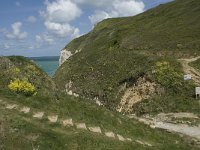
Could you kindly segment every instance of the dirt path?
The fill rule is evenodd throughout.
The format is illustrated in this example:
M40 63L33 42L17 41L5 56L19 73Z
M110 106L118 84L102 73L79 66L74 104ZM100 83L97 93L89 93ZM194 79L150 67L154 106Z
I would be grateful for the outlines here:
M168 130L168 131L175 132L187 135L191 137L193 137L199 140L200 140L200 128L198 127L192 127L185 124L175 124L163 122L156 122L154 125L155 128L158 128Z
M131 115L127 116L130 118L134 118L145 124L149 125L151 128L155 128L162 129L166 130L170 132L174 132L189 136L189 137L194 138L191 140L194 140L199 146L200 144L200 124L197 124L196 126L194 125L188 125L187 123L191 121L187 121L184 122L185 119L188 120L188 119L193 120L195 119L199 121L199 123L200 123L200 119L197 115L190 113L172 113L164 114L166 113L162 113L155 116L148 116L148 115L140 117L136 117L135 115ZM176 119L179 120L183 119L182 120L181 123L176 123Z
M149 116L137 117L133 115L129 115L130 118L134 118L148 125L152 128L157 128L166 130L170 132L174 132L186 135L195 139L199 146L200 144L200 118L197 116L191 113L172 113L166 114L162 113L155 116ZM182 64L184 73L190 75L191 75L192 79L196 85L200 85L200 71L196 70L196 69L189 65L189 63L193 62L199 59L200 59L200 56L197 57L188 59L178 59L178 61ZM188 122L191 123L192 120L194 120L197 119L199 123L195 127L194 125L188 124ZM178 120L179 122L177 123L176 121L172 121L174 118ZM185 121L183 120L186 119L190 119L190 121ZM183 119L182 120L182 121L179 120Z
M182 64L184 72L185 72L185 74L191 75L192 79L195 83L196 85L200 85L200 72L194 68L189 65L189 63L193 62L199 59L200 59L200 56L197 57L188 59L178 59L178 61Z

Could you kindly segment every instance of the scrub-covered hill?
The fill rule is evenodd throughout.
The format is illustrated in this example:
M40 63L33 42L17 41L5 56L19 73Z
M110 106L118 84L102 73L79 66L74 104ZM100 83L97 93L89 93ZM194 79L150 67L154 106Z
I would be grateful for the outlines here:
M54 83L50 77L35 64L31 61L23 57L19 56L10 56L8 57L0 57L0 68L1 72L0 73L0 93L3 97L3 95L7 97L24 97L36 99L35 103L38 103L40 98L40 103L42 104L46 103L50 101L55 101L57 97L56 87Z
M0 140L0 149L19 150L39 149L44 150L48 149L59 150L67 149L71 150L75 149L80 150L84 149L88 150L93 149L115 149L119 150L124 149L128 150L137 149L141 150L146 149L150 149L154 150L159 149L178 149L183 150L192 149L197 150L199 148L194 145L190 145L191 141L186 141L187 138L181 138L177 135L162 131L152 129L134 119L131 119L118 113L112 112L106 109L84 99L68 96L57 91L55 92L55 86L52 80L46 74L30 61L23 57L0 57L0 67L2 72L0 72ZM32 93L32 89L35 89L34 93ZM54 95L56 93L56 99Z
M176 58L195 56L199 54L200 48L200 1L194 0L177 0L172 2L162 5L136 16L132 17L107 19L97 24L91 32L70 42L61 52L60 61L61 65L55 74L54 79L56 83L61 90L73 95L85 97L96 100L98 104L101 103L107 107L122 112L126 112L130 113L134 112L140 114L152 112L167 112L190 111L199 113L198 102L193 98L194 92L194 85L192 81L184 82L183 77L184 73L181 65Z

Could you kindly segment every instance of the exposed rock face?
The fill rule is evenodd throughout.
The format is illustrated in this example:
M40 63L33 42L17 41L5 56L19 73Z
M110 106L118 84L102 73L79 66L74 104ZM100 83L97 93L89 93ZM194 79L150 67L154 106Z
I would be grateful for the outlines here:
M65 86L65 90L68 95L76 97L80 97L80 95L74 92L73 93L72 87L73 89L73 82L70 80ZM92 99L84 97L85 99L89 99L90 100L95 101L95 103L99 106L103 106L103 103L101 103L98 97L94 97L94 99Z
M132 109L133 105L145 99L147 99L151 97L156 91L156 84L152 82L146 80L144 76L143 78L139 78L135 85L126 89L124 95L122 97L120 104L118 105L117 110L119 112L132 112Z
M65 49L61 50L61 52L59 62L59 66L60 66L68 59L74 54L70 53L72 52Z
M79 97L79 94L75 93L73 93L72 88L72 86L73 82L71 81L65 85L66 89L66 93L69 95L77 97Z
M62 49L64 50L61 50L60 54L59 65L60 66L67 60L72 56L77 53L81 52L81 49L75 51L73 55L72 52L66 49Z

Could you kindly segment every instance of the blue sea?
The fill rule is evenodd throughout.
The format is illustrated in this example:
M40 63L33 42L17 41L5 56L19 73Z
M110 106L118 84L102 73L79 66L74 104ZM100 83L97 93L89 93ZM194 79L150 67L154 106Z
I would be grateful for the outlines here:
M28 58L33 61L43 70L50 76L53 76L59 65L59 56L51 56L47 57L34 57Z

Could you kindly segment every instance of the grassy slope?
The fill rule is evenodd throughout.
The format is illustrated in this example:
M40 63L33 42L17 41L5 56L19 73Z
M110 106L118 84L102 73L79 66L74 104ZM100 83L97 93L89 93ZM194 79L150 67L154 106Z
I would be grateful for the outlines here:
M185 1L183 0L178 0L173 2L163 5L134 17L107 19L98 24L90 33L72 41L65 48L73 52L76 50L82 49L82 51L72 57L58 69L54 77L55 81L61 90L65 90L65 84L72 80L73 84L72 90L75 92L88 97L93 98L97 96L103 101L106 106L112 109L118 104L120 97L122 93L119 93L120 86L125 82L129 82L134 83L138 78L138 77L151 72L152 67L159 58L161 56L169 54L171 62L175 61L177 57L188 55L195 55L199 54L200 47L200 35L195 31L200 31L200 22L198 21L200 18L200 1L194 0ZM142 103L140 107L142 109L147 109L143 112L178 111L191 111L198 112L198 103L193 98L192 85L189 91L184 90L180 91L181 97L172 92L165 95L165 102L163 102L163 97L156 98L147 105ZM180 70L181 66L175 66L175 69ZM152 102L156 102L157 106L154 107ZM190 102L194 108L189 107ZM141 110L135 109L137 112ZM174 99L181 99L177 101Z
M193 149L197 149L193 146L189 146L183 139L176 135L161 131L151 129L145 125L144 125L119 114L110 112L104 108L100 108L95 105L90 103L68 97L53 107L55 108L46 109L42 106L39 108L34 108L32 105L33 110L38 111L44 110L49 113L53 112L59 115L68 116L75 118L74 121L79 122L86 122L87 125L99 125L105 131L113 131L120 134L131 138L137 140L137 139L151 143L154 147L144 147L136 143L122 142L104 137L100 135L89 133L86 131L77 130L76 128L62 128L59 124L51 125L45 120L38 121L34 119L29 119L32 117L29 115L19 115L15 110L11 111L6 110L1 105L0 108L1 112L0 116L1 128L0 134L1 140L1 147L8 149L32 149L32 146L36 147L38 146L42 149L101 149L131 149L171 149L182 150ZM23 103L24 99L16 100L13 96L13 100L0 97L5 101L10 102L14 102L20 105ZM38 136L40 136L35 140L31 139ZM28 107L32 104L27 104Z
M136 140L138 139L144 141L151 143L155 147L145 147L135 143L121 142L104 137L100 135L89 133L86 131L77 130L76 128L62 128L59 124L51 125L44 119L40 121L36 119L32 119L31 114L24 115L19 113L14 110L13 111L7 110L0 104L0 140L0 149L31 149L39 147L39 149L111 149L158 149L196 149L194 146L190 146L182 139L178 135L170 134L170 133L153 130L137 121L129 119L125 116L109 111L102 107L98 107L94 104L83 99L79 99L60 94L58 93L59 100L50 100L46 97L42 96L25 97L21 95L14 94L8 91L5 86L3 89L1 87L0 99L10 103L15 103L19 105L31 107L31 110L36 111L43 111L48 114L57 114L61 118L72 117L75 122L84 122L90 126L100 126L103 131L111 131ZM10 64L14 62L14 65L20 67L21 72L26 65L32 63L21 57L9 57L9 60L5 61ZM3 79L1 77L1 85L4 85ZM38 80L45 76L38 76ZM5 81L8 78L4 76ZM38 136L39 138L33 139Z
M92 32L79 38L74 40L65 47L74 52L75 50L81 48L86 49L89 47L93 47L86 51L96 51L95 47L96 48L106 48L110 44L117 42L116 44L120 45L121 47L140 51L144 50L153 51L160 51L161 53L166 51L177 51L177 52L181 49L186 50L188 54L190 50L195 51L200 49L199 41L200 39L200 35L196 32L200 30L200 22L198 21L200 18L200 2L195 0L190 0L186 1L182 0L174 0L176 1L165 4L159 6L153 9L147 11L139 15L132 17L107 19L101 22L96 26Z

